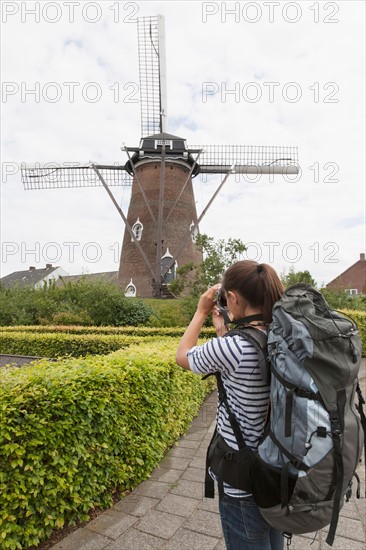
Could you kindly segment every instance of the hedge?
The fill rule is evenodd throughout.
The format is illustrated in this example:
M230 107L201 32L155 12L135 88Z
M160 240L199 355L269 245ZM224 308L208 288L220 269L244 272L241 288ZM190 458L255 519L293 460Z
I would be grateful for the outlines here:
M342 312L350 317L354 320L357 325L359 332L362 344L362 353L364 357L366 354L366 312L363 311L343 309Z
M38 356L49 358L53 358L62 357L70 355L76 357L90 355L103 355L141 341L140 337L129 335L70 334L60 333L6 332L2 332L0 340L0 349L2 354L8 354ZM145 337L143 341L147 340L151 341L155 338L152 335L149 339Z
M0 498L1 548L7 549L28 548L49 537L54 529L88 519L88 512L95 507L103 508L112 504L112 491L130 491L149 475L175 440L186 431L212 384L176 366L174 355L177 343L170 340L154 345L146 344L113 353L107 356L65 360L50 364L44 360L36 365L18 369L4 368L0 389L0 456L2 464L0 476Z
M162 337L167 336L182 336L187 327L161 327L131 326L125 327L103 326L59 325L21 325L17 326L6 326L0 327L0 335L3 333L22 332L27 333L31 332L39 334L42 333L54 333L83 334L129 335L138 336L158 336ZM203 336L211 337L215 334L214 327L203 327L201 333Z
M149 341L154 342L161 338L169 336L174 337L179 337L184 333L184 328L160 329L128 327L126 330L108 327L109 331L95 327L72 327L72 331L65 330L70 327L18 326L20 327L4 327L0 334L0 353L6 354L38 356L50 358L63 357L69 355L76 357L80 356L106 354L119 349L127 347L136 343ZM214 335L214 329L207 329L202 331L201 338L208 338ZM44 332L44 328L53 329L54 332Z

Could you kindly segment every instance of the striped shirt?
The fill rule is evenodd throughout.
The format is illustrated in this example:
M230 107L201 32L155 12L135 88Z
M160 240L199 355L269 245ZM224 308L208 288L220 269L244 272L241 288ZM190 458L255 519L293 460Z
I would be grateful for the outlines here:
M190 369L193 373L204 375L217 372L221 374L222 381L226 391L228 403L240 426L246 444L252 449L256 449L264 428L269 396L269 386L264 383L258 364L259 360L258 353L254 345L237 334L231 337L215 338L200 346L194 346L187 353ZM230 424L225 406L219 404L217 411L217 429L228 445L238 450L236 439ZM248 496L249 494L224 484L225 493L234 497Z

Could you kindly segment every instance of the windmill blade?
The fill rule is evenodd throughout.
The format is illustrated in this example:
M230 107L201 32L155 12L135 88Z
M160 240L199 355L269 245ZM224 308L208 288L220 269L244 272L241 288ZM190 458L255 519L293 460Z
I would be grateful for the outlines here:
M22 180L25 190L66 188L83 187L95 187L103 185L91 165L77 165L77 163L68 163L63 165L54 163L48 163L43 165L38 163L30 165L22 162L21 169L21 174ZM132 178L126 171L124 165L95 165L98 169L109 186L131 186L132 182Z
M225 174L229 171L231 166L235 165L234 172L244 174L296 174L299 172L298 153L297 147L275 146L257 146L235 145L203 145L197 146L195 145L189 148L190 150L203 149L199 162L201 174Z
M159 16L141 17L137 19L140 92L141 118L141 137L145 137L153 134L166 132L167 110L166 79L165 52L165 28L163 16Z

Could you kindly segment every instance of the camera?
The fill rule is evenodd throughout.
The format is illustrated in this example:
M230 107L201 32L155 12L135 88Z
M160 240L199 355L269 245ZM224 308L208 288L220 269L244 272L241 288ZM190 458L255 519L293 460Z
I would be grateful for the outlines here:
M227 326L231 323L231 319L230 319L227 307L227 300L223 290L221 286L220 288L216 294L216 303L222 316L223 316L224 322L226 327Z
M227 300L223 290L222 287L217 291L216 296L216 302L220 310L222 308L227 308Z

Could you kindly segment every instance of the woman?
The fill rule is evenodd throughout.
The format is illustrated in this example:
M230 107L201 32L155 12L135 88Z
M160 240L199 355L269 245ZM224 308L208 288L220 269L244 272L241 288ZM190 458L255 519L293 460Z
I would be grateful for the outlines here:
M227 302L227 307L231 320L266 330L271 320L272 307L283 293L283 286L277 274L271 266L247 260L236 262L223 275L222 285L218 284L207 290L200 298L195 315L186 330L177 349L176 360L178 365L200 375L219 372L225 388L230 408L237 420L246 445L252 449L256 449L264 428L269 396L269 386L264 382L258 364L258 352L252 344L239 335L222 338L228 330L215 298L220 287ZM219 507L222 526L226 544L228 550L281 550L283 546L283 534L270 527L262 517L251 495L224 483L224 494L220 500ZM239 449L229 421L226 408L219 405L217 413L217 429L228 445L234 449ZM212 313L217 337L198 347L197 340L207 316Z

